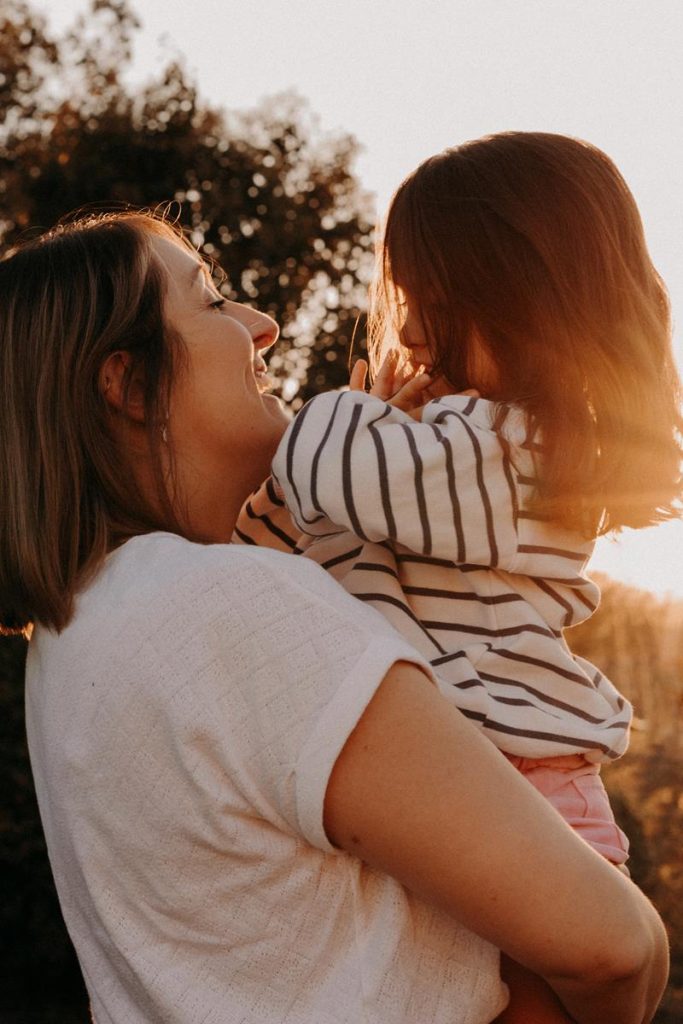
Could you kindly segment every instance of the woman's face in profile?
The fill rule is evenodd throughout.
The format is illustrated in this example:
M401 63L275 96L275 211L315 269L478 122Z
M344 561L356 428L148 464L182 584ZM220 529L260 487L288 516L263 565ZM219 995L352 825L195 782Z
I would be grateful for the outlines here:
M169 325L181 335L187 351L187 365L179 370L173 389L169 414L169 430L179 457L186 451L200 452L208 467L223 466L228 473L231 466L252 467L257 484L268 475L273 454L289 420L279 400L267 393L269 385L262 353L276 341L279 331L277 324L269 317L249 307L226 300L218 293L202 260L182 244L162 236L152 238L153 248L167 275L164 315Z

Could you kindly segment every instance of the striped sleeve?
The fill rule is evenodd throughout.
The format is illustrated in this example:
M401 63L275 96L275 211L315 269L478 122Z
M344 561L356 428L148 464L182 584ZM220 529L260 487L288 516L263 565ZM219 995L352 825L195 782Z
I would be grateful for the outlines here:
M264 546L287 553L298 553L299 549L297 544L300 534L272 477L269 477L247 500L241 510L231 539L233 543Z
M362 539L375 542L387 540L423 555L508 570L517 554L517 498L505 452L482 407L491 405L461 396L452 397L447 407L435 402L428 405L421 423L371 395L355 392L325 393L309 402L285 433L272 467L298 528L311 536L327 535L340 527L351 531ZM471 416L475 406L479 406L479 417Z

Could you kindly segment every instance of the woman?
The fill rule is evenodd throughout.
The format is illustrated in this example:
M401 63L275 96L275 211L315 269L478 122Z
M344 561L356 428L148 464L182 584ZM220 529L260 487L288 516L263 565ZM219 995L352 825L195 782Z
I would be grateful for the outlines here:
M0 398L2 525L0 531L0 621L6 629L34 628L27 666L27 728L39 802L62 909L82 966L96 1022L324 1024L335 1022L491 1022L507 1003L495 946L545 978L579 1024L636 1024L650 1020L666 979L666 941L660 920L642 895L573 834L477 731L439 696L426 663L378 616L344 593L319 567L277 552L228 544L239 508L266 473L286 421L278 402L265 393L263 353L278 332L270 318L219 297L199 257L167 225L143 215L116 215L74 224L27 245L0 264Z

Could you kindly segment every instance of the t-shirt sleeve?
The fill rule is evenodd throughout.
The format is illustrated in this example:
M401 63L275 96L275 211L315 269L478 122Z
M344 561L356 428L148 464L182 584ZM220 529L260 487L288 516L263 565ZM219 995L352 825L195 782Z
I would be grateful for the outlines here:
M194 610L200 610L202 663L201 679L194 680L194 693L205 690L202 713L231 780L257 814L280 829L305 838L312 845L326 851L332 850L323 828L323 805L329 778L341 750L390 667L399 660L412 661L426 672L425 682L435 680L427 663L376 613L345 593L320 567L306 560L258 548L233 546L206 548L212 555L210 567L197 576Z

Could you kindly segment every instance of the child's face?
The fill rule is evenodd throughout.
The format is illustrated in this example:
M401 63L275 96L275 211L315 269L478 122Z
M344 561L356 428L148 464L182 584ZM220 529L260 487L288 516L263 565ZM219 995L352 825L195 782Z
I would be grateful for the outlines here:
M409 361L412 367L416 372L421 365L429 374L432 370L433 358L431 351L428 345L423 320L415 304L406 299L401 304L401 312L403 316L403 320L399 335L401 344L407 352Z
M429 344L426 327L418 306L404 294L400 306L402 324L399 333L400 342L407 354L408 361L412 369L416 372L422 367L429 373L433 370L434 354ZM494 394L498 388L500 380L498 369L485 343L475 328L473 342L470 346L468 356L467 387L477 389L483 397Z

